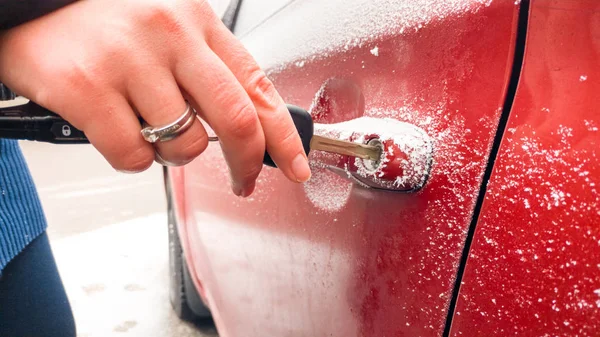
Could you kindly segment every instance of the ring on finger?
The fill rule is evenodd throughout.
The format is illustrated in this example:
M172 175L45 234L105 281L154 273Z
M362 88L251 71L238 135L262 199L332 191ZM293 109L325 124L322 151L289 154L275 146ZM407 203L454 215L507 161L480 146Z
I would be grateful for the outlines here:
M172 163L165 160L156 149L155 151L155 161L159 164L163 166L176 166L176 165Z
M152 143L161 142L165 142L176 138L190 128L196 117L196 112L186 100L186 109L182 115L175 121L169 124L161 126L151 126L144 122L144 127L141 131L143 138L148 142Z

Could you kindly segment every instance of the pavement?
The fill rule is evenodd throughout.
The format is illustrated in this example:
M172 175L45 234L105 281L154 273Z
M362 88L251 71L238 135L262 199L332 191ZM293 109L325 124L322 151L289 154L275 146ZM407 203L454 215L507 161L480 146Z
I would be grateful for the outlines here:
M145 172L133 175L116 172L91 145L55 145L22 141L21 146L26 157L49 222L48 232L59 269L74 312L79 337L214 337L218 336L212 320L190 324L180 321L171 309L168 297L168 249L166 217L166 205L162 180L162 167L155 165Z

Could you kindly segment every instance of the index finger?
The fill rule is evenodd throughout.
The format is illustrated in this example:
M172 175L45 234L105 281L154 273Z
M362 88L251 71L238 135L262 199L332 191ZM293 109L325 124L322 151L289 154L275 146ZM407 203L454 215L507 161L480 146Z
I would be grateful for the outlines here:
M250 54L230 31L223 25L215 25L212 31L208 35L207 44L212 49L230 69L244 88L255 107L265 135L266 148L272 158L287 178L297 182L304 182L310 179L311 174L306 154L296 128L285 104L272 83Z
M178 82L200 107L203 112L203 116L219 137L224 154L231 173L232 189L236 195L245 197L250 195L254 189L256 179L262 169L265 145L263 132L251 100L226 65L206 46L196 46L192 60L183 60L177 64L175 71Z

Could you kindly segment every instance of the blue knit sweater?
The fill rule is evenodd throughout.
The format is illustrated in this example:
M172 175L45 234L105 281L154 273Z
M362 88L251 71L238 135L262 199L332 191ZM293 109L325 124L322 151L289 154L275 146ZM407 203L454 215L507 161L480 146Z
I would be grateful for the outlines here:
M23 156L18 146L17 141L0 139L0 271L35 238L45 231L47 225L34 184Z

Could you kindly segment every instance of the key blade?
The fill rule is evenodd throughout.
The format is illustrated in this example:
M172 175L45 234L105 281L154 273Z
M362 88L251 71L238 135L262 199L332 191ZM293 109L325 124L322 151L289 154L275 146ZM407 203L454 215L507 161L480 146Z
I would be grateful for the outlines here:
M312 150L318 150L342 155L346 155L370 160L377 161L381 159L382 149L377 146L368 145L335 139L313 134L310 145Z

